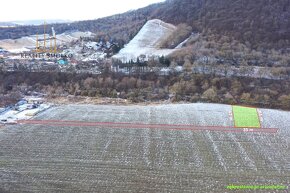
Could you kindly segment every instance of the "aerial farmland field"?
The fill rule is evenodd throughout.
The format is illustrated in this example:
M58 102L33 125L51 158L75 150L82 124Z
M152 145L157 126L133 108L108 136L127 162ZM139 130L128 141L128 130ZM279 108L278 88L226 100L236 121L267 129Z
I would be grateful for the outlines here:
M261 124L259 128L236 128L231 105L203 104L192 104L153 105L149 106L75 105L64 105L54 107L40 114L33 119L19 122L15 125L0 127L0 192L126 192L233 192L225 188L229 185L279 185L290 186L290 112L276 110L256 109ZM259 192L270 192L265 190Z

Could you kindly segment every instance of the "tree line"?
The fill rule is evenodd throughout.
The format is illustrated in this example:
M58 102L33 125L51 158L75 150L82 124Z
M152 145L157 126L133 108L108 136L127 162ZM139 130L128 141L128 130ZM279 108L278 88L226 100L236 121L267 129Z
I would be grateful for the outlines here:
M183 73L179 75L173 74L170 76L159 76L154 73L127 75L116 73L109 73L105 75L80 74L76 74L49 72L32 73L28 72L1 72L0 77L0 101L7 98L7 96L16 99L22 95L33 91L45 93L49 97L67 96L71 95L76 96L103 97L120 98L127 99L133 102L158 101L163 100L168 100L172 102L184 101L191 102L209 102L229 104L237 104L250 105L260 107L290 109L290 82L286 80L255 79L247 77L225 77L197 74L189 74Z

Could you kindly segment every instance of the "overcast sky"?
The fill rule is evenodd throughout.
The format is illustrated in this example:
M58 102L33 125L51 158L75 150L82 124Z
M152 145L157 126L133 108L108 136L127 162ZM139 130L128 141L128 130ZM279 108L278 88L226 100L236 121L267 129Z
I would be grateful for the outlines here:
M38 0L3 0L0 4L1 9L0 12L0 21L39 20L59 19L66 20L80 20L93 19L113 15L113 14L126 12L126 11L139 8L144 7L150 4L159 2L163 2L165 0L44 0L46 1Z

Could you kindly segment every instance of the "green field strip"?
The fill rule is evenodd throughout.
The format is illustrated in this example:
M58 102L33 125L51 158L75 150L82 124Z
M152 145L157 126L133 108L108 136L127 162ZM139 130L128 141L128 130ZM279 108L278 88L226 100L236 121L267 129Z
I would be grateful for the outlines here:
M258 113L256 108L239 106L234 106L232 107L233 113L234 123L235 127L244 127L255 128L259 128L261 127Z

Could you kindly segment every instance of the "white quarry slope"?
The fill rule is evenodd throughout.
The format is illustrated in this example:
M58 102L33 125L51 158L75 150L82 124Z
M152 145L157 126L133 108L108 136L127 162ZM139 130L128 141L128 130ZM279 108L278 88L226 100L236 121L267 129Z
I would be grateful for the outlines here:
M34 49L36 45L36 35L31 35L33 36L26 36L15 40L9 39L0 40L0 46L10 52L14 52L16 53L24 51L28 51L28 49ZM81 32L77 31L75 32L67 32L60 34L56 35L57 41L58 39L57 44L67 43L77 39L81 37L89 37L93 35L93 33L89 32ZM41 34L37 36L39 39L43 39L43 34ZM47 40L45 44L49 45L49 40ZM50 34L46 34L47 39L48 38Z
M158 19L153 19L155 20L150 20L146 23L135 37L122 49L120 51L117 55L114 56L114 58L117 58L125 62L131 60L136 60L137 57L141 55L146 55L147 57L154 56L168 55L174 51L174 49L160 49L160 43L171 34L176 28L174 25L166 23Z

